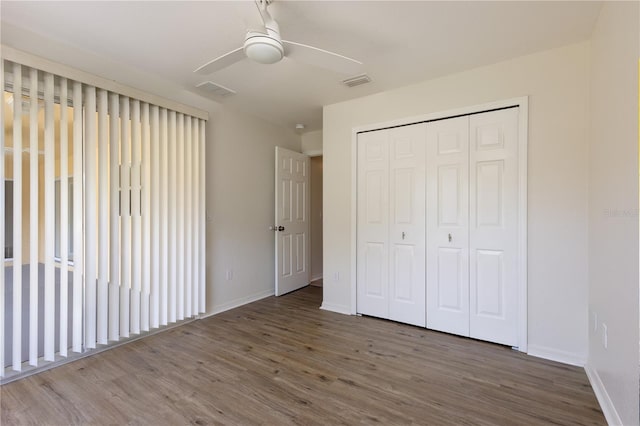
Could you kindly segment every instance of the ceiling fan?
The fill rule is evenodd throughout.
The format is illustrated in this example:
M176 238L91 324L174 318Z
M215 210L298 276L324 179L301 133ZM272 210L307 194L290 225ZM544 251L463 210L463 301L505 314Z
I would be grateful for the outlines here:
M264 26L264 30L247 30L243 46L239 47L200 66L194 72L200 74L207 75L227 67L242 60L246 57L256 62L264 64L272 64L280 61L285 57L297 60L304 63L347 75L359 73L362 63L354 59L319 48L291 41L281 39L279 26L269 13L267 7L274 0L254 0L259 12Z

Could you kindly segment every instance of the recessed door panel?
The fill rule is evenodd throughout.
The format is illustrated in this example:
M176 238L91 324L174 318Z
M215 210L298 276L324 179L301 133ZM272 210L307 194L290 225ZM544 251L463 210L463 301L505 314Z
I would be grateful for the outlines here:
M306 183L303 181L296 181L295 184L296 191L295 192L295 212L296 210L295 220L301 222L305 222L306 216L305 201L307 197L306 192Z
M289 235L282 235L281 240L281 271L281 277L290 277L293 271L292 264L292 237L289 233Z
M394 284L395 282L393 297L396 302L413 302L413 291L412 284L415 279L412 275L414 271L415 248L411 245L402 245L398 244L393 248L394 278Z
M364 177L365 192L364 196L366 200L366 207L364 213L365 220L369 224L384 225L383 221L387 218L386 210L389 208L384 203L383 195L384 196L386 192L383 187L388 181L384 175L384 170L373 170L366 173Z
M281 201L280 210L281 218L283 222L290 222L292 217L291 214L291 194L291 190L292 182L290 178L283 178L280 183L281 189Z
M504 320L505 314L504 308L505 304L504 283L504 261L503 252L499 250L477 250L476 255L476 278L475 282L476 290L476 311L478 316L491 317Z
M296 264L296 270L295 268L296 273L301 273L305 272L307 263L306 260L306 239L304 233L299 233L295 235L296 243L296 254L295 258Z
M413 216L415 200L413 199L415 195L412 189L415 188L414 177L415 170L411 169L397 169L393 171L394 175L394 186L392 190L394 194L393 217L396 225L401 225L399 224L410 225L413 223Z
M441 310L450 310L456 312L461 312L464 308L462 301L463 297L463 283L461 257L461 249L455 248L440 248L438 256L438 305ZM464 280L465 285L467 280Z
M384 243L367 243L364 255L365 272L364 281L365 295L369 297L386 298L386 293L387 280L385 276L385 270L384 266L387 260L386 258L387 254Z
M460 221L461 217L461 203L462 205L461 195L464 190L460 187L463 183L460 177L462 164L450 164L438 167L438 217L440 226L463 226Z
M496 161L490 161L478 162L476 165L476 183L477 227L498 227L502 226L503 220L504 202L503 197L503 178L504 160L498 160Z
M476 144L476 149L480 151L481 150L504 149L504 133L505 123L498 121L493 121L493 118L486 119L487 115L485 115L485 122L475 124ZM501 118L495 117L499 120ZM490 114L489 112L484 114Z
M458 153L462 152L463 148L465 144L464 140L467 139L456 129L441 128L443 129L438 130L435 136L437 143L437 154L442 155Z

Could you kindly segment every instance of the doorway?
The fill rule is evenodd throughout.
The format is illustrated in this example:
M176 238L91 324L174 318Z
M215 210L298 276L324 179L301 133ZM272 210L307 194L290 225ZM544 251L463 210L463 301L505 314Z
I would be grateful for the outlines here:
M317 156L312 156L310 160L310 253L311 259L310 284L314 286L322 287L323 283L323 217L322 213L323 209L323 158L321 154Z

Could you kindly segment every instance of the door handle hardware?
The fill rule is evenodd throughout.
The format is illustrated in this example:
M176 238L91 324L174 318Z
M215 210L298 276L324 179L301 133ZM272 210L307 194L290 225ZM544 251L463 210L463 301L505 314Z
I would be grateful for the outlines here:
M278 229L278 231L284 231L285 229L285 227L283 226L279 226Z
M404 240L405 239L405 235L406 235L404 231L402 233L402 239Z
M284 231L285 229L285 227L283 226L271 226L270 225L269 230L276 231Z
M452 236L449 232L448 237L448 241L451 242L452 242Z

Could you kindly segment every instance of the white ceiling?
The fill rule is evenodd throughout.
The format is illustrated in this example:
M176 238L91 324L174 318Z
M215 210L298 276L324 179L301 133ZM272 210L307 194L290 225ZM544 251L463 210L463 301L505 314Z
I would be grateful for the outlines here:
M194 75L193 70L204 63L242 45L246 28L259 26L259 17L253 1L77 2L0 2L1 21L142 71L155 74L197 94L196 84L209 80L235 90L238 94L217 101L290 128L303 122L308 130L322 129L322 106L515 57L588 39L601 6L601 2L581 1L502 2L298 1L275 0L269 10L279 24L283 38L319 47L358 59L374 82L350 89L340 83L346 76L286 59L274 65L262 65L245 60L208 76ZM3 34L3 43L12 44L10 37Z

